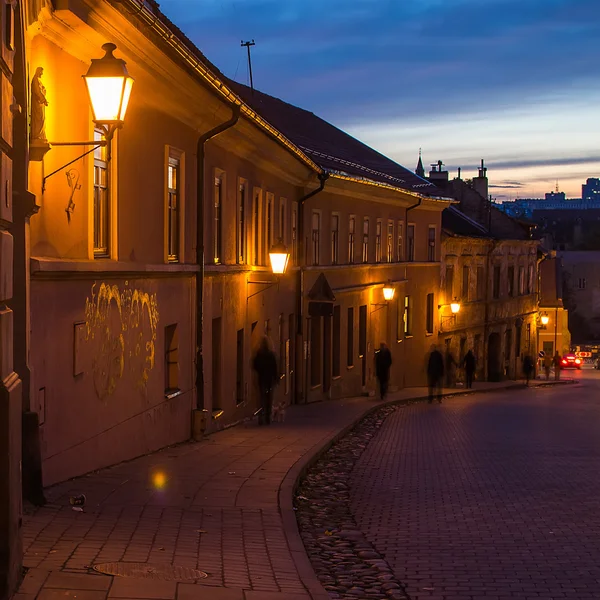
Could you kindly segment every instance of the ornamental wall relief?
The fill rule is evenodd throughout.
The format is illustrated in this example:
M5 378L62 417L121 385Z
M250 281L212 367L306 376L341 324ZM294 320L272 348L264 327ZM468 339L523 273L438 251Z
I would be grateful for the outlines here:
M124 289L120 290L116 284L94 283L85 305L85 343L91 346L91 368L95 391L99 399L103 400L114 393L125 372L129 372L136 388L145 394L150 372L154 367L159 314L156 294L150 294L135 288L130 288L126 280Z

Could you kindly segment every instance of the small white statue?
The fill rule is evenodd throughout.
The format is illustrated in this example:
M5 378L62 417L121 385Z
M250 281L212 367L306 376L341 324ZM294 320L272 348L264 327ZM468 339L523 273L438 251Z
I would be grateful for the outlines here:
M43 73L43 67L38 67L32 80L31 85L31 131L30 129L31 142L38 140L47 142L45 127L45 107L49 105L46 96L46 89L41 80Z

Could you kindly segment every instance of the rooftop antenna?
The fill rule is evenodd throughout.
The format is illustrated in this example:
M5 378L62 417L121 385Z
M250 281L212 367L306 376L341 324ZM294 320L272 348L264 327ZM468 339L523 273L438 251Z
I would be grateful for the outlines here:
M248 62L250 85L252 92L254 92L253 81L252 69L251 60L251 54L250 47L255 45L254 38L250 41L241 41L241 46L247 48Z

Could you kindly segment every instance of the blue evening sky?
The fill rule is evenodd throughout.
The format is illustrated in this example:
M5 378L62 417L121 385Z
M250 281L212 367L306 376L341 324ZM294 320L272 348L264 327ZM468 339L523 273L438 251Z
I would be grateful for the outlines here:
M540 196L557 185L571 197L580 197L584 178L600 176L600 0L161 0L161 8L227 76L248 84L246 53L239 41L255 38L256 46L252 48L254 81L256 88L312 111L413 170L421 147L425 165L442 159L453 174L460 165L466 178L474 174L481 157L487 161L492 193L499 199Z

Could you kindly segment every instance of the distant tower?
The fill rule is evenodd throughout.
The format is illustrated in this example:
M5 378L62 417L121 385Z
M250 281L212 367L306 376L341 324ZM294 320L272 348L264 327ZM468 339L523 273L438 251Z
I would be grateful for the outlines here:
M472 187L485 199L487 200L489 195L488 191L488 187L487 168L484 164L484 160L482 158L481 162L481 166L479 167L478 176L473 179Z
M422 155L421 148L419 148L419 156L417 166L415 172L418 176L423 178L425 177L425 173L422 161Z

